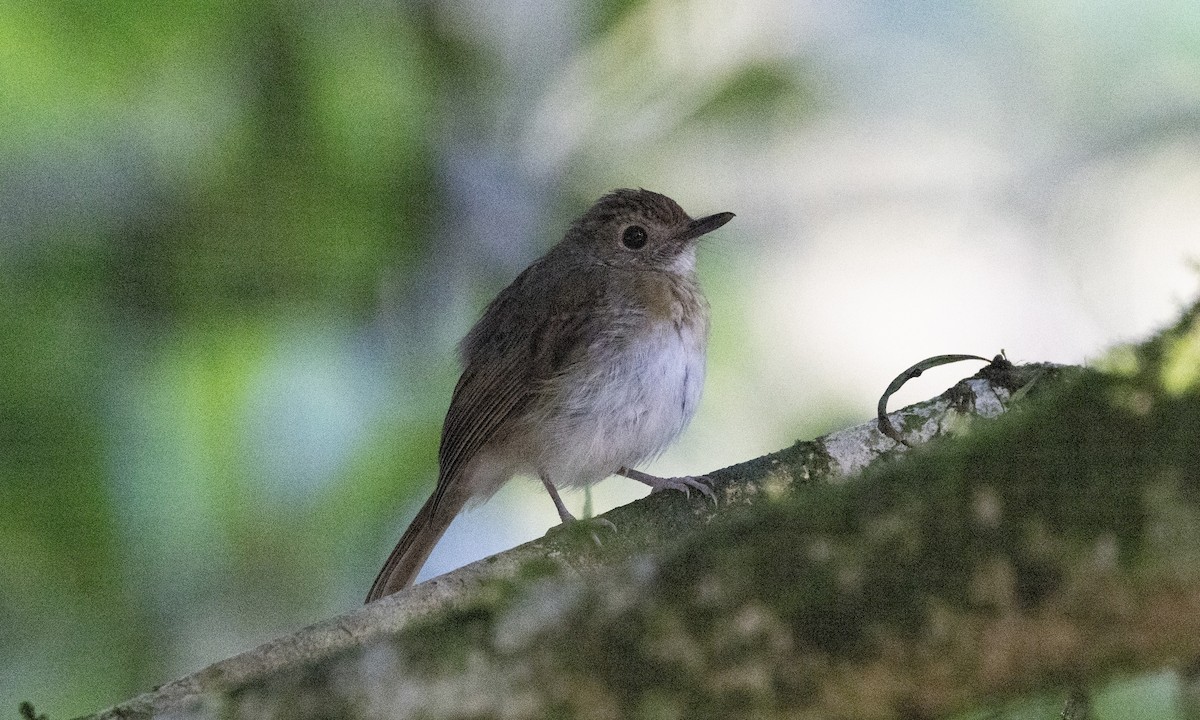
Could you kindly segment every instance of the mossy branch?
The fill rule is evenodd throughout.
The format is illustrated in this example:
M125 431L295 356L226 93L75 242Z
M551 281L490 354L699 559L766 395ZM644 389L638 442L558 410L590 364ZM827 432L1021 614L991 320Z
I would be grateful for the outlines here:
M1023 365L1009 377L965 381L937 399L891 417L910 442L950 433L910 452L864 425L714 473L721 507L659 494L607 514L622 531L599 549L579 533L562 531L208 669L97 717L431 717L933 717L1037 689L1087 687L1117 673L1155 669L1200 657L1200 399L1194 363L1200 343L1193 310L1176 329L1136 349L1116 373ZM1017 392L1022 401L996 420L972 419L998 414Z

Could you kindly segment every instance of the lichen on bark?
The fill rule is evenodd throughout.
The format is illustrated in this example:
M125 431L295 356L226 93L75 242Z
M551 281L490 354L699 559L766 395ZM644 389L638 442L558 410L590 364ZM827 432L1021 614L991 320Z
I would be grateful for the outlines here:
M564 532L537 543L517 571L482 580L460 602L312 663L212 688L206 702L187 711L197 716L306 718L333 717L675 718L739 717L912 718L940 716L1036 690L1081 688L1123 673L1162 668L1200 656L1200 391L1194 364L1200 329L1193 307L1174 328L1124 353L1115 367L1082 370L1041 366L1018 367L1013 376L957 387L941 398L950 412L976 412L976 404L965 395L986 386L1009 411L907 452L863 429L858 445L887 458L850 477L843 470L862 462L839 454L852 435L807 442L714 474L722 508L659 495L607 515L623 531L602 549ZM896 425L917 435L945 429L945 417L919 414L921 423Z

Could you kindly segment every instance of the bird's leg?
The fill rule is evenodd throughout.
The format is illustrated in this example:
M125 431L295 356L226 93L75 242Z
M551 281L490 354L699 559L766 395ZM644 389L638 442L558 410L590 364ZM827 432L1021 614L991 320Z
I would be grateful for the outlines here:
M662 478L626 467L622 467L617 470L617 474L643 483L650 486L653 493L669 489L683 492L686 496L690 497L690 490L695 489L716 503L716 496L711 487L712 480L706 476L690 476L666 478Z
M555 505L557 511L563 524L577 520L566 507L556 488L544 473L540 478L543 485L549 494Z
M588 518L582 521L578 521L567 509L556 488L546 475L542 474L540 478L555 505L563 525L579 522L583 524L593 525L616 531L616 526L605 518ZM598 546L602 544L596 534L592 532L591 537Z

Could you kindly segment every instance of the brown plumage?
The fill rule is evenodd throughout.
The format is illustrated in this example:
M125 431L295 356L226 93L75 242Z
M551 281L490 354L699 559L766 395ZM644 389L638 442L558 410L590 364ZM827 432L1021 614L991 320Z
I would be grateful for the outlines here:
M662 489L710 491L703 478L654 478L632 468L658 454L676 438L694 413L703 379L709 310L695 279L695 240L731 220L732 212L692 220L671 198L645 190L617 190L603 197L569 228L563 240L519 275L490 304L459 347L464 370L456 386L441 434L438 484L385 563L366 598L369 602L410 585L448 525L469 501L487 499L516 473L539 476L565 522L572 519L558 496L557 487L589 485L617 472Z

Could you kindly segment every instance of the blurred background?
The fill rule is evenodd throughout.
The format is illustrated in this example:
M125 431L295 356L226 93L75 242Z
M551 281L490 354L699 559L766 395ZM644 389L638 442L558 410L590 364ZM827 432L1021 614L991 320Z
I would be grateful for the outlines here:
M693 215L731 210L739 217L705 241L699 266L715 313L706 395L692 429L651 469L668 474L708 472L872 416L874 401L894 375L926 355L1007 351L1014 361L1086 362L1165 323L1196 294L1200 248L1200 5L1191 0L1077 3L1064 0L902 3L868 0L379 1L189 0L173 3L0 0L0 678L0 716L27 699L56 718L92 711L312 622L357 607L386 554L434 483L438 432L457 374L454 345L494 294L559 237L570 220L611 187L642 186L672 195ZM455 523L422 575L428 577L542 534L558 517L538 484L521 480ZM619 477L566 501L597 513L644 493ZM960 364L911 384L893 406L934 395L976 368Z

